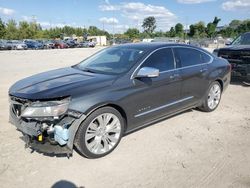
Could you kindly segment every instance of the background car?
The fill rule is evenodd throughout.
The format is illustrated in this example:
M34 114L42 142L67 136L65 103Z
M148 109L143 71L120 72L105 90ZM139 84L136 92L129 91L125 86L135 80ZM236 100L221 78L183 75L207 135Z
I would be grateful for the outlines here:
M43 49L44 48L43 44L34 40L25 40L24 42L27 46L28 49Z
M84 47L95 47L96 43L94 42L86 41L82 41L84 42L80 42L78 43L78 47L81 47L79 48Z
M232 69L232 78L237 78L241 79L249 84L250 84L250 31L239 36L231 43L229 43L227 47L216 49L213 52L216 56L221 57L228 60L231 65Z
M62 49L70 47L65 43L65 42L59 40L55 41L55 45L54 43L55 48Z
M7 41L5 40L0 40L0 50L11 50L12 49L12 45L11 44L7 44Z
M8 42L7 40L7 45L11 46L11 49L14 50L22 50L27 49L27 45L21 41L15 40L9 40Z
M55 47L55 42L52 40L47 40L43 41L43 43L44 49L54 49Z
M74 40L65 40L67 41L63 41L68 45L69 48L73 48L78 47L78 43Z

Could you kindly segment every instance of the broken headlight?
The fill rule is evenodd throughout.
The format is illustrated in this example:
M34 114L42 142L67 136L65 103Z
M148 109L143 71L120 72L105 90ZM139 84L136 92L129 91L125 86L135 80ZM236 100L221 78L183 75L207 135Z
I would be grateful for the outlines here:
M32 117L58 117L61 115L62 115L67 112L69 104L69 98L66 98L66 99L55 101L47 101L43 102L43 101L34 102L26 108L24 110L21 115L23 117L29 118Z

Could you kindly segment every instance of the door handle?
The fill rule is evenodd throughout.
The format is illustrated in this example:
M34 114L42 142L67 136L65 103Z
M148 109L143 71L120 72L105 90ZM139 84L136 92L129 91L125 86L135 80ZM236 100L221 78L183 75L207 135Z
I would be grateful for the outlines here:
M174 74L170 76L170 79L172 79L176 78L180 76L179 74Z
M201 74L203 72L205 72L209 69L205 68L201 68L203 69L200 69Z

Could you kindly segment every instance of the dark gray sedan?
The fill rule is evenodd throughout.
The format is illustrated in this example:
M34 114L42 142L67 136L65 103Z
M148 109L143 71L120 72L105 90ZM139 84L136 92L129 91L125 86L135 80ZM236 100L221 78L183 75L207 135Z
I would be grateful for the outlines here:
M211 112L218 107L222 93L230 83L230 66L227 60L217 57L203 49L187 45L158 43L139 43L137 44L128 44L106 48L79 63L71 67L63 68L35 75L16 82L9 90L10 102L10 121L23 133L27 146L39 152L50 154L72 154L73 146L83 155L89 158L96 158L104 156L113 151L120 141L121 137L126 134L165 118L192 108L198 108L206 112Z

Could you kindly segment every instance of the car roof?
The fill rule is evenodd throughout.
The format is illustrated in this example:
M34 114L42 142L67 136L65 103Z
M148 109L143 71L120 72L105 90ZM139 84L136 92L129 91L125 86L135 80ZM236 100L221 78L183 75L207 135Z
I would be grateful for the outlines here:
M198 48L198 47L186 44L175 43L159 42L142 42L138 43L130 43L122 44L114 46L115 47L120 47L131 48L135 48L143 50L152 50L164 47L191 47L197 49L204 50L200 48Z

